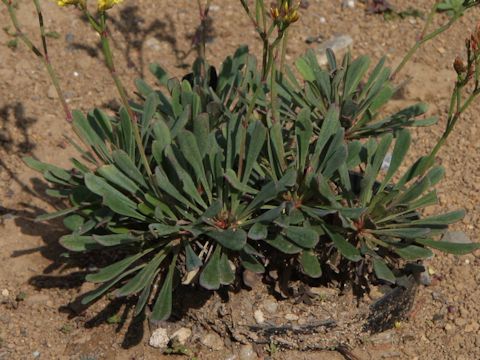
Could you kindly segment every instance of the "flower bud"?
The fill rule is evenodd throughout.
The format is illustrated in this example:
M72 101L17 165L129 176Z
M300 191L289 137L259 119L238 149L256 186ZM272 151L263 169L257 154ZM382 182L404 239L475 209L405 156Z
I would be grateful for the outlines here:
M461 58L457 56L455 59L453 66L458 75L465 73L467 71L466 67Z

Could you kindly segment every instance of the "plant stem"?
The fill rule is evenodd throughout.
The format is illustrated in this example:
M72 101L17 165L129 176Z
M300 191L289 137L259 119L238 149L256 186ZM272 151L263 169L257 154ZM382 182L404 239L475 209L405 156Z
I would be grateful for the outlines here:
M282 45L281 61L280 66L280 73L283 74L284 72L285 63L286 53L288 42L288 29L286 29L284 33Z
M12 23L15 29L16 34L28 48L31 51L40 59L45 67L54 86L65 113L65 118L67 122L72 122L72 115L68 105L63 94L58 77L58 76L49 60L48 51L45 34L42 11L38 0L33 0L39 21L42 42L44 53L42 53L22 31L16 15L12 0L1 0L7 8Z
M456 13L446 24L426 35L424 35L428 27L433 19L433 16L429 16L429 17L422 33L423 36L417 40L413 47L410 49L397 67L393 72L390 79L394 79L421 46L447 30L458 20L460 16Z
M134 137L140 154L141 159L151 183L154 184L153 175L149 164L141 138L137 118L130 106L127 94L122 82L116 71L114 63L113 54L111 50L106 22L106 16L104 11L101 15L101 27L102 31L100 33L102 48L105 60L105 63L115 84L123 105L127 111L133 126Z

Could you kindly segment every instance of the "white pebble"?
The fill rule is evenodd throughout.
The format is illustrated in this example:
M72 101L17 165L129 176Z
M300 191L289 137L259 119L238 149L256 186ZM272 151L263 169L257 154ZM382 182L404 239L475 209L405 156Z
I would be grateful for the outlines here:
M8 297L9 295L9 290L7 289L3 289L1 293L2 296L4 297Z
M258 325L259 324L263 324L265 322L265 318L263 312L260 310L256 310L254 313L254 317Z
M175 339L176 338L178 342L182 345L186 345L185 344L190 337L191 337L192 333L191 329L183 327L179 329L172 334L171 339Z
M169 337L167 331L167 329L163 328L157 328L152 334L149 340L149 345L155 348L159 349L166 348L169 342Z
M285 319L289 321L296 321L300 318L296 315L290 313L285 315Z

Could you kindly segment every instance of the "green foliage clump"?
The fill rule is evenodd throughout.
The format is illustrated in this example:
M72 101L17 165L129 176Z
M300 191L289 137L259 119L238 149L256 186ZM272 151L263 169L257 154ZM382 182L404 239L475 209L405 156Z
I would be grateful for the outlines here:
M74 111L73 127L85 146L76 145L82 156L72 160L72 169L63 169L28 158L25 163L43 174L52 185L47 194L66 200L68 208L39 218L46 221L61 216L70 234L61 237L60 243L70 251L110 254L111 264L86 277L100 286L83 298L83 303L90 303L114 288L119 297L137 296L136 315L140 315L151 301L153 319L167 319L172 312L172 295L180 281L184 284L196 283L209 291L234 283L242 268L261 274L268 268L294 265L308 277L317 278L335 273L362 286L378 280L393 284L404 275L406 263L433 257L432 248L460 255L478 248L477 244L455 244L435 240L448 226L464 217L463 210L422 218L421 209L437 203L436 185L445 173L426 155L401 173L411 142L408 127L433 125L436 120L419 118L427 111L424 104L413 105L394 114L381 117L383 107L394 94L389 70L381 59L367 78L369 60L366 56L352 60L349 54L339 64L330 51L328 69L322 69L311 52L297 61L300 82L289 68L273 82L278 97L272 102L272 85L268 86L258 71L255 59L244 46L224 61L219 73L199 59L184 80L171 79L159 65L152 65L151 69L162 89L155 89L142 80L136 81L140 101L131 105L138 122L132 122L125 108L112 118L96 108L86 116ZM133 126L138 126L149 170L136 147ZM384 171L381 166L391 148L391 162Z

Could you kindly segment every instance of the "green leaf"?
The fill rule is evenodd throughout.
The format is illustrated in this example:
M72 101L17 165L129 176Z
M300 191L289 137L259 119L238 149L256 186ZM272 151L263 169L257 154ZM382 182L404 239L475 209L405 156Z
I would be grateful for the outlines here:
M93 238L92 236L82 236L74 234L69 235L65 235L61 237L59 241L62 246L71 251L78 252L86 251L96 249L101 247Z
M307 275L312 278L317 278L321 277L322 273L322 271L321 266L317 257L313 252L314 251L303 251L300 257L299 261L302 267L302 271Z
M410 133L406 130L402 130L398 132L396 141L395 146L393 151L390 165L383 181L378 192L379 193L383 190L395 174L399 168L403 161L410 147L411 139Z
M220 270L220 260L221 246L216 245L216 248L208 262L201 273L199 278L199 282L202 287L208 290L218 290L221 284L220 282L220 278L219 274Z
M426 248L413 245L407 245L409 246L401 247L397 247L393 250L404 259L408 261L414 261L431 258L433 255L432 251Z
M82 298L81 303L83 304L87 304L93 301L102 295L115 285L126 277L132 274L141 269L145 265L139 265L139 266L124 272L116 278L110 281L103 284L87 294Z
M403 239L416 239L427 235L432 231L427 228L411 228L402 228L380 229L370 230L373 234L396 237Z
M234 229L223 230L213 231L207 232L206 235L215 240L222 246L231 250L238 251L242 249L245 245L247 241L247 234L244 230L240 229L232 230Z
M309 109L303 109L298 115L295 124L296 143L297 149L297 153L296 157L297 161L297 169L303 171L305 168L307 157L309 154L309 147L310 143L313 133L313 126L310 118L311 114Z
M348 67L345 79L344 90L344 97L350 96L356 89L362 78L368 69L369 68L370 60L367 56L362 56L357 59L351 63Z
M199 148L194 134L187 130L183 130L178 138L178 140L182 154L190 165L191 165L194 171L196 176L200 181L203 187L207 194L210 201L212 200L212 195L210 187L207 181L201 153Z
M135 218L139 220L145 220L145 217L136 211L137 205L131 200L123 194L108 184L104 179L92 174L85 174L85 184L89 190L103 197L104 204L110 208L110 209L119 214Z
M77 206L74 207L65 209L50 213L47 213L39 216L35 218L35 222L38 222L51 220L60 217L62 217L78 210L80 208Z
M241 263L244 268L253 272L256 273L260 274L265 272L265 268L264 267L254 256L243 251L242 251L240 255L240 257Z
M157 237L161 237L177 233L180 231L180 227L176 226L168 225L160 223L149 224L149 230Z
M118 290L117 295L119 297L127 296L131 294L136 293L140 291L152 280L156 273L158 268L165 258L170 248L164 248L139 272L123 286Z
M268 234L268 227L260 222L257 222L249 229L248 234L248 238L252 239L253 240L263 240L267 238Z
M463 255L468 254L480 248L480 243L466 243L464 244L460 243L456 243L441 241L437 241L430 239L416 239L415 242L422 245L438 250L448 253L456 255Z
M404 226L427 226L436 227L440 226L442 227L446 227L451 224L453 224L461 220L465 217L465 210L459 210L439 215L428 217L418 220L411 221Z
M380 279L386 281L390 283L395 284L396 280L395 276L388 266L387 266L383 260L378 259L374 259L373 261L373 265L376 277Z
M224 253L221 254L219 265L219 273L220 283L223 285L227 285L231 284L234 280L235 278L235 274L232 269L228 260L228 256Z
M141 240L129 234L112 234L110 235L94 235L92 236L95 241L101 245L107 247L117 246L122 245L129 244L134 242L138 242Z
M184 246L185 247L186 261L186 267L188 272L190 272L201 267L203 263L196 253L194 251L191 246L187 241Z
M225 178L232 187L237 190L243 193L255 194L259 193L257 192L259 191L241 182L240 181L237 177L236 173L231 169L227 169L224 175Z
M246 184L250 177L252 170L263 147L266 139L267 131L264 125L259 121L254 121L249 126L247 134L249 135L246 150L247 148L245 167L242 177L242 182Z
M297 69L306 81L308 81L313 82L315 79L315 75L313 70L308 63L304 57L300 58L296 61L296 65Z
M120 187L120 188L133 194L140 192L139 186L132 180L123 173L114 165L105 165L100 167L97 171L99 175L100 175L104 178L109 182Z
M286 254L296 254L301 253L303 249L295 245L291 242L286 239L282 235L278 234L274 239L269 239L265 240L267 244L268 244L273 247Z
M162 321L167 319L170 317L172 309L172 291L173 275L174 275L177 258L177 254L175 254L172 259L166 276L162 287L160 291L153 307L151 315L151 319L155 321Z
M90 282L97 283L101 283L109 281L121 274L136 261L154 249L148 249L148 250L131 256L124 259L101 269L95 274L90 274L86 276L86 280Z
M169 77L167 73L159 64L153 63L149 65L149 69L150 71L156 78L161 85L166 86L169 79Z
M333 242L335 246L342 256L351 261L356 262L360 261L362 258L358 249L346 240L343 236L338 233L330 231L327 227L323 227L326 233L330 238Z
M317 232L311 228L294 226L289 226L286 230L285 236L303 248L309 249L313 248L317 245L319 240L319 236Z
M147 187L144 177L140 171L139 171L134 162L126 152L122 150L117 150L112 153L114 161L118 168L124 172L128 177L144 187Z

